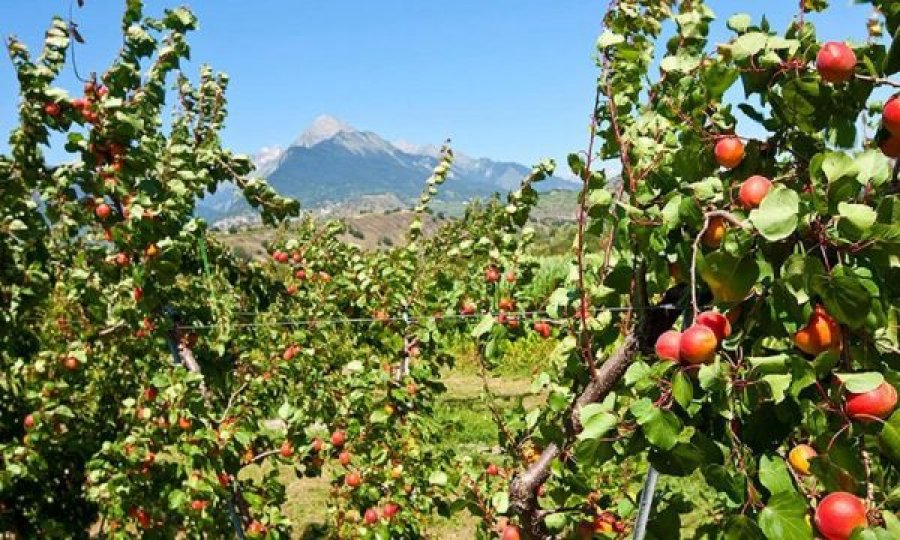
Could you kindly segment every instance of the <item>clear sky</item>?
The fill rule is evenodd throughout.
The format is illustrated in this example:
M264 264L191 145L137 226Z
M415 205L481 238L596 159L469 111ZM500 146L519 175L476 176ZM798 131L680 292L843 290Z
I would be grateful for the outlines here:
M391 140L402 139L417 143L439 143L449 135L458 149L471 155L531 163L545 156L559 158L584 146L595 71L591 55L607 0L189 0L200 19L200 29L190 37L194 61L206 63L231 75L229 120L225 134L227 144L239 152L254 153L263 146L289 145L318 114L332 114L359 128L375 131ZM75 18L88 43L76 52L81 72L103 71L119 47L119 20L124 0L85 0L85 8L75 10ZM37 49L52 14L67 14L70 0L0 0L0 34L15 34ZM720 18L714 38L728 39L723 20L737 11L747 11L757 19L765 11L776 28L784 28L796 11L795 0L710 0L710 4ZM856 6L849 0L832 0L833 10L816 18L822 39L864 38L869 6ZM0 58L0 132L7 133L14 122L17 85L9 62ZM168 0L146 0L148 14L183 3ZM71 89L78 88L68 68L62 83Z

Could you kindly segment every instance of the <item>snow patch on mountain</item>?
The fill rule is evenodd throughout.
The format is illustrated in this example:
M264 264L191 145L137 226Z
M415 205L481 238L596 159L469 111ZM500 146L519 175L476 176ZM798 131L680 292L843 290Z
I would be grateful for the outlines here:
M340 133L351 133L356 131L352 126L336 118L329 115L319 115L312 123L301 135L295 142L293 146L298 146L310 148L320 143L333 138Z

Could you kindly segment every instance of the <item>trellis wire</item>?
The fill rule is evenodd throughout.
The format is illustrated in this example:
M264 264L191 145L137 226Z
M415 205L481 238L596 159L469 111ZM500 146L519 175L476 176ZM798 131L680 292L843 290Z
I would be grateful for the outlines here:
M273 321L261 322L232 323L223 326L235 328L317 325L372 323L377 322L383 323L392 322L415 323L429 321L437 321L451 319L480 319L486 316L496 317L502 315L516 317L549 316L549 312L543 311L507 312L485 312L468 315L454 313L429 316L399 316L376 318L371 317L318 319L288 319ZM604 312L618 313L622 312L655 311L666 310L664 311L681 310L681 307L671 304L664 304L645 308L619 307L598 308L592 315ZM222 326L221 324L196 324L194 325L179 325L178 330L200 330L218 328ZM578 316L574 315L569 317L557 318L545 322L552 324L562 324L566 321L576 320ZM238 314L257 315L253 312L234 312Z

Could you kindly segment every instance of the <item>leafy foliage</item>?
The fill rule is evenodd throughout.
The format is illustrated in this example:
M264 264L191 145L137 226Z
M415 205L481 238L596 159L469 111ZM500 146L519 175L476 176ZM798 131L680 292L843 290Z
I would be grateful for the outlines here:
M422 219L441 184L452 180L453 152L446 146L421 196L404 245L367 253L340 241L342 225L294 218L300 208L251 175L251 161L222 147L227 77L203 66L195 85L180 69L196 19L185 7L146 18L140 1L128 0L123 20L123 47L108 71L87 81L81 98L55 85L73 38L71 25L54 19L37 59L16 39L8 44L22 96L8 156L0 157L0 491L0 529L28 537L87 537L91 529L115 538L228 536L237 527L254 537L287 538L291 533L279 471L330 478L328 533L339 537L420 538L433 516L467 511L478 517L480 538L503 530L529 537L627 535L637 524L638 480L652 467L669 478L701 478L711 495L696 533L728 538L808 538L828 525L821 501L826 493L845 492L862 501L867 538L896 536L900 448L897 256L897 141L886 118L880 127L877 94L897 69L895 45L881 40L881 23L895 35L900 15L890 2L871 2L882 11L862 46L828 45L854 64L839 80L806 13L828 9L825 1L806 1L783 35L743 14L726 21L734 37L713 49L707 39L716 14L702 1L619 0L610 6L597 47L597 100L587 153L570 155L567 165L583 184L572 256L548 273L531 251L529 216L539 197L534 185L552 174L556 164L542 161L508 197L470 205L465 215L427 236ZM445 445L434 404L444 390L440 377L462 335L471 338L499 439L492 455L473 458ZM198 196L231 181L278 231L265 262L238 260L193 215ZM532 389L541 399L500 409L487 380L514 342L534 334L556 345L534 376ZM660 497L647 530L661 538L678 528L699 502L676 489ZM654 345L663 331L699 327L678 337L677 352L662 359ZM43 149L61 136L73 161L48 165ZM719 163L717 142L738 137L743 154ZM612 160L621 164L621 181L608 178L596 164Z

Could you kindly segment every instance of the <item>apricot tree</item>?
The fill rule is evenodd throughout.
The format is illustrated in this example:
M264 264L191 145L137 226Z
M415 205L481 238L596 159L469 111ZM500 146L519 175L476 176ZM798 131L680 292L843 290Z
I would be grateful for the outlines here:
M783 33L742 13L726 19L734 37L713 49L707 38L716 16L703 1L620 0L611 2L597 46L597 98L587 152L570 156L569 166L584 182L578 209L579 227L569 281L549 298L548 312L562 330L559 345L536 382L547 394L546 405L505 418L503 484L473 469L477 490L505 489L484 513L486 531L496 526L499 514L509 516L503 538L609 535L634 526L637 481L621 490L604 484L610 470L646 470L646 462L664 475L701 477L715 497L699 531L731 538L811 538L815 532L829 539L856 537L887 538L900 534L897 499L900 414L896 410L900 366L897 333L897 168L889 160L899 156L892 98L882 114L882 98L900 84L889 77L900 70L900 40L883 42L883 27L893 36L900 26L900 7L876 0L866 43L822 42L807 14L827 10L827 1L800 1L796 16ZM669 538L695 503L664 493L650 521L650 533ZM485 329L475 333L485 351L498 348L508 336ZM621 181L611 181L598 165L607 159L619 162ZM524 448L537 448L534 458L523 454Z

